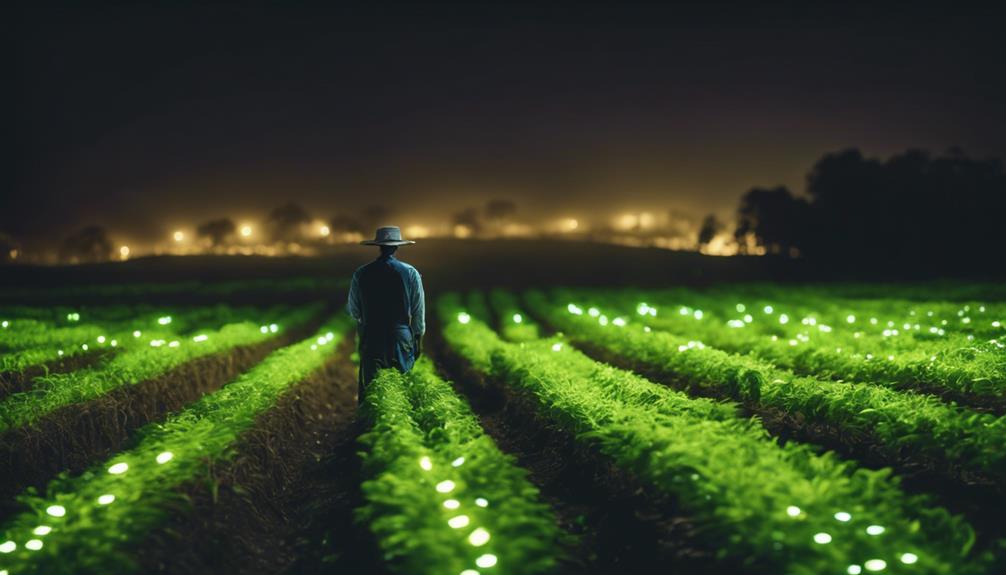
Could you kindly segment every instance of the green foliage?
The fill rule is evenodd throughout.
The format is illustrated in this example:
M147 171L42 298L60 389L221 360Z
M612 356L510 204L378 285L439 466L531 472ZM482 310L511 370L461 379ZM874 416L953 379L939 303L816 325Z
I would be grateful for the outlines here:
M966 556L974 538L972 529L964 520L930 504L925 498L903 494L889 470L870 471L795 443L777 444L756 421L736 417L733 407L690 397L627 372L594 362L560 340L514 344L503 343L483 322L460 323L454 318L460 310L456 296L439 301L446 341L477 368L532 397L543 415L651 486L672 496L699 524L703 539L718 548L721 557L744 561L755 571L804 574L843 573L852 565L865 566L869 560L883 560L890 572L956 574L980 571ZM737 367L717 375L740 377L747 372ZM867 530L872 525L883 526L883 534L871 535ZM917 562L909 566L901 561L916 556ZM759 386L751 385L748 396Z
M522 312L516 296L510 292L497 289L490 292L489 301L501 335L505 339L513 342L532 341L541 338L539 327L532 319Z
M7 570L10 575L35 574L121 573L136 570L132 547L182 503L177 488L183 484L212 479L213 468L233 455L234 444L285 392L323 366L334 354L340 335L348 327L346 318L336 318L311 338L276 351L250 371L162 423L149 425L139 430L136 446L117 454L77 477L62 476L50 483L43 497L28 493L18 498L26 509L11 519L0 531L0 542L13 542L17 549L0 557L0 570ZM36 541L43 546L33 551L28 542ZM41 526L52 530L41 536L37 530Z
M431 363L423 358L406 376L395 370L382 370L367 389L362 408L371 429L362 436L365 504L357 513L375 535L392 569L406 574L461 573L467 569L481 570L477 562L492 556L498 561L487 573L542 573L554 566L558 532L549 509L538 501L536 490L510 456L504 455L482 430L474 414L447 383L436 376ZM489 534L485 542L478 538Z
M249 321L228 324L219 329L200 332L198 342L195 337L184 337L166 330L152 330L143 334L146 345L136 345L103 363L70 373L52 374L37 378L33 389L11 395L0 402L0 432L28 425L59 408L94 399L122 386L133 385L158 376L193 359L227 351L237 346L256 344L275 336L276 333L307 322L320 311L320 305L311 305L291 310L277 319L278 324L274 332L269 326Z
M1006 419L945 404L930 396L899 392L886 387L855 383L846 383L795 375L756 358L724 352L683 336L655 330L648 331L635 320L619 327L612 323L601 325L602 310L596 319L590 313L570 314L564 299L549 301L542 293L528 293L526 299L535 312L567 332L571 340L601 347L644 368L693 387L705 388L708 393L741 400L758 409L787 414L797 422L812 422L838 430L845 442L862 442L865 437L893 463L907 457L917 459L921 457L958 470L977 472L1001 481L1006 480Z

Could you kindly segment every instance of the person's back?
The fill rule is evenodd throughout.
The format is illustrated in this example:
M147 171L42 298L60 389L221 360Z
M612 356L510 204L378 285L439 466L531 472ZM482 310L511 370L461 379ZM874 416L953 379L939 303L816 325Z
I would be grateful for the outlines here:
M366 241L361 244L381 246L381 254L376 260L357 269L351 283L347 310L358 323L360 364L359 381L359 398L379 369L394 367L405 373L410 370L421 351L422 338L425 332L425 301L421 277L414 267L393 257L398 246L415 243L401 239L399 228L382 226L377 232L375 240Z

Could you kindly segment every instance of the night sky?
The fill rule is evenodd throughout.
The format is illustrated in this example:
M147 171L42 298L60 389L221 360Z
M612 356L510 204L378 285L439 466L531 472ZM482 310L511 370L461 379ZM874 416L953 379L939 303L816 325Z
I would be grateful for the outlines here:
M752 186L784 184L802 191L805 172L824 153L856 145L869 155L886 156L914 146L940 153L955 144L971 155L1006 157L1006 46L1001 35L1001 14L948 2L931 7L901 2L881 9L805 2L743 8L707 2L675 6L608 4L480 4L335 7L336 2L279 6L274 4L78 2L79 6L25 1L14 18L13 181L0 199L0 230L28 241L60 238L77 226L94 222L135 238L158 238L177 225L192 225L215 216L260 217L266 210L293 199L323 217L380 202L395 207L402 223L448 219L450 211L496 198L513 199L525 220L572 215L587 219L629 209L662 212L672 208L729 215L741 194Z

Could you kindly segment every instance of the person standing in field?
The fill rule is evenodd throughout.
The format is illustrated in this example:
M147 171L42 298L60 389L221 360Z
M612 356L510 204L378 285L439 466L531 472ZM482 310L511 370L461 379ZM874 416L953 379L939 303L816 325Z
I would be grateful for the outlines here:
M380 255L376 260L357 269L352 276L347 306L348 313L355 319L358 325L360 363L359 367L358 402L362 400L364 390L380 369L393 367L404 373L410 370L421 353L423 336L425 332L425 297L421 276L414 267L393 257L399 246L413 244L415 241L403 240L399 227L389 226L377 229L375 239L363 241L361 245L375 245L380 247Z

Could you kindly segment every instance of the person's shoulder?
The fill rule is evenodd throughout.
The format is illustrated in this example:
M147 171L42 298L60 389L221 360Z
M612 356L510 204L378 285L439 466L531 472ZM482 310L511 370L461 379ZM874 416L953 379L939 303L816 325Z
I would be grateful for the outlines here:
M414 266L396 258L394 259L395 265L400 267L404 271L411 274L420 275L418 271Z

